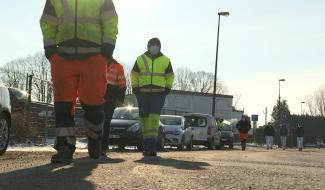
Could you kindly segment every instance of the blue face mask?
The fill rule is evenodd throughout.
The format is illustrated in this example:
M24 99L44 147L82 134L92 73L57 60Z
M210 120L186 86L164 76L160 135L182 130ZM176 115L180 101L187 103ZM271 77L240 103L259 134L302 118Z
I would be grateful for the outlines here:
M149 49L149 53L154 56L158 55L158 54L160 51L160 47L158 46L150 46Z

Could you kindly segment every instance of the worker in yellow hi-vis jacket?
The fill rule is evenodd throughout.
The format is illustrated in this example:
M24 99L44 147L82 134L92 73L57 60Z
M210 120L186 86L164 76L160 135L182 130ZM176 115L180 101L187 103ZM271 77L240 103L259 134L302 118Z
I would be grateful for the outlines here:
M132 92L136 95L138 103L140 117L141 123L143 130L143 141L144 149L143 156L157 156L156 144L157 140L160 116L161 111L164 104L166 95L170 93L174 79L174 75L170 59L161 53L161 41L157 38L152 38L148 43L148 51L142 55L138 57L133 68L131 72L131 76Z

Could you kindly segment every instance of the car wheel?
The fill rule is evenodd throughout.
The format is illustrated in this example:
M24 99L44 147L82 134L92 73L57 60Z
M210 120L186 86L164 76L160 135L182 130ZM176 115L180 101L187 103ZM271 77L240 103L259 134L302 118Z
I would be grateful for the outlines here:
M2 114L0 114L0 155L3 155L5 152L8 146L9 141L10 129L10 123L9 119L6 115Z
M165 145L165 138L166 137L162 136L157 148L159 149L157 150L163 150Z
M125 146L126 145L118 145L118 150L124 150Z
M180 150L184 150L184 145L185 147L184 142L184 135L181 140L180 146L179 144L177 147L177 149Z
M191 137L190 141L186 148L188 149L186 150L192 150L193 148L193 137Z

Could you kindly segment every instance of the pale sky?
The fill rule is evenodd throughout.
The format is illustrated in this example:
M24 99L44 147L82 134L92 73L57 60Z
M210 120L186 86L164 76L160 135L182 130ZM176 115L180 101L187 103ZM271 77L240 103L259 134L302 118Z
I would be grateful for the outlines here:
M278 96L278 78L286 78L285 82L281 83L281 97L288 100L289 107L292 113L300 114L300 102L322 84L325 84L325 0L199 0L114 0L119 17L119 32L116 50L114 55L117 59L130 64L134 62L137 56L145 52L147 41L152 37L157 37L161 39L163 53L172 59L173 68L188 67L195 71L201 70L210 72L214 72L218 17L217 12L222 11L230 11L230 16L221 18L220 40L218 70L218 75L228 86L230 94L241 94L241 103L240 107L244 107L247 114L258 114L260 118L260 124L264 123L263 111L267 106L270 113ZM0 2L0 49L0 66L13 59L26 56L42 50L42 37L39 25L39 19L42 13L45 0L8 0Z

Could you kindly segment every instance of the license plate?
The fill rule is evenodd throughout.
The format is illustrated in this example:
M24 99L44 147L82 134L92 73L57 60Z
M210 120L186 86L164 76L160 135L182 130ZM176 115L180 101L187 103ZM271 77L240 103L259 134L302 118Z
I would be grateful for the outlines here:
M110 134L109 137L109 138L113 139L117 139L120 138L120 135L114 135Z

